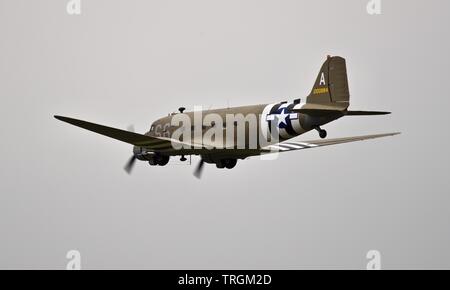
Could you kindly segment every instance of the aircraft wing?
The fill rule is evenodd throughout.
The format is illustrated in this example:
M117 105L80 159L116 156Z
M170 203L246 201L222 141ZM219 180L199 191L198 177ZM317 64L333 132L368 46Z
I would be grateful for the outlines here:
M110 127L85 121L67 117L59 116L53 116L59 120L105 136L124 142L137 146L144 147L152 151L158 151L169 150L173 149L172 142L183 144L183 143L177 140L169 138L161 137L153 137L124 130Z
M262 148L262 154L267 153L283 152L296 150L307 149L325 146L334 145L366 140L379 138L398 135L401 132L394 132L396 133L391 133L372 135L359 136L342 138L330 139L324 139L312 141L288 141L279 143L272 145L267 146Z

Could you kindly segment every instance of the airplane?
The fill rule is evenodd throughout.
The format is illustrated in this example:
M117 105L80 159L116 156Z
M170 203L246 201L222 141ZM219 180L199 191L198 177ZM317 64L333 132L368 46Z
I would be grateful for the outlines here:
M286 152L340 144L397 135L401 133L399 132L332 139L326 139L328 132L321 127L344 116L364 116L387 115L391 112L373 111L359 111L349 110L350 98L347 75L346 60L338 56L328 56L321 68L311 91L305 100L297 99L290 102L285 101L276 103L186 112L184 107L180 107L178 112L170 114L153 122L149 131L144 134L135 133L131 130L123 130L72 118L55 115L56 119L123 142L133 145L133 154L124 168L130 175L136 160L146 161L152 166L163 166L167 165L171 157L180 156L183 162L187 160L186 156L199 155L200 160L193 174L199 179L205 163L215 164L217 168L233 169L239 161L250 157L279 152ZM306 141L294 141L288 140L312 130L317 130L320 140ZM236 121L236 116L245 117L243 124ZM255 124L250 125L252 119Z

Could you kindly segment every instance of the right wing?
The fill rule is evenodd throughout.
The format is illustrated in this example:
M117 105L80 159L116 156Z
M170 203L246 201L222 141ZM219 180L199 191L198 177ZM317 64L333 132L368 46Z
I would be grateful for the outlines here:
M161 137L153 137L124 130L119 129L93 123L85 121L67 117L59 116L53 116L59 120L105 136L140 147L145 147L152 151L157 151L168 150L173 149L172 142L183 144L183 143L177 140L169 138Z
M374 135L370 135L350 137L343 138L329 139L324 139L312 141L306 141L302 142L294 141L290 141L279 143L261 148L262 154L267 153L282 152L320 147L347 143L366 140L390 136L394 136L400 134L398 131L394 133L380 134Z

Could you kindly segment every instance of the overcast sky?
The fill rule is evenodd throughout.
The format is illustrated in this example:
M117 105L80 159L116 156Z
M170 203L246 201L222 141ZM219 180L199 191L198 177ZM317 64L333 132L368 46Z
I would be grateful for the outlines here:
M73 249L80 250L83 268L124 268L167 269L180 268L243 269L366 268L366 252L374 249L381 253L383 268L450 268L449 125L450 95L447 89L450 63L450 2L445 0L421 1L413 0L382 1L381 15L368 15L365 1L187 0L142 1L134 0L82 0L81 15L67 15L66 0L0 0L0 125L2 138L0 144L0 268L66 268L66 252ZM182 106L189 108L198 105L215 108L290 100L307 95L327 54L346 57L351 97L351 110L391 110L393 115L374 117L346 117L326 126L329 138L400 131L400 136L323 148L285 153L273 161L247 160L239 162L234 170L219 170L207 164L201 181L193 177L194 166L172 164L165 167L152 167L140 161L130 177L122 169L133 151L129 145L73 127L53 119L54 113L123 128L133 124L139 133L148 130L152 121ZM318 139L316 131L297 138L303 140Z

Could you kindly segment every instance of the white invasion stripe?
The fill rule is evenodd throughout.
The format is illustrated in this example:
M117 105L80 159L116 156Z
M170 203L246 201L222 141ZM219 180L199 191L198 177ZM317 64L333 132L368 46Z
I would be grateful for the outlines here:
M290 149L284 148L276 145L272 145L268 147L272 148L270 149L274 149L278 151L285 151Z
M288 147L290 148L295 149L303 149L304 147L299 145L288 143L282 143L278 145Z
M298 135L304 132L303 128L301 126L300 121L297 117L296 119L291 120L291 123L293 128L297 135Z
M302 146L309 147L318 147L318 145L308 143L300 142L295 142L295 144L298 144Z
M298 119L298 114L296 113L292 113L290 114L289 115L289 119L291 120Z
M268 124L267 119L266 119L271 110L276 104L274 103L275 104L270 104L266 106L263 110L262 114L260 118L260 128L262 135L266 141L267 139L268 141L268 129L269 131Z
M279 130L279 134L282 138L287 139L291 138L293 137L289 134L288 133L286 130L287 129L281 128L277 129Z
M281 143L280 145L286 146L297 149L301 149L305 148L305 147L298 144L292 143Z

